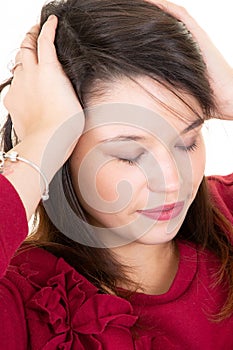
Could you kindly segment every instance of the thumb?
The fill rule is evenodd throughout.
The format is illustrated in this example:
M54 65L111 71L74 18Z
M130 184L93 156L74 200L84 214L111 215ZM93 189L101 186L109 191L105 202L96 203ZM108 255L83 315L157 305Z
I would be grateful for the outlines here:
M38 63L40 64L57 63L57 57L56 50L54 44L55 37L58 20L58 18L54 15L50 15L49 17L42 27L40 34L38 38Z

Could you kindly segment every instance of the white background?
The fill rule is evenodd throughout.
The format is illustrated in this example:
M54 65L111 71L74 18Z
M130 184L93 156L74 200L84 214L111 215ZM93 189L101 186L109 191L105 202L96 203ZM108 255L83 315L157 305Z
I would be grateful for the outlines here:
M43 0L8 0L1 2L0 9L0 81L8 77L9 73L7 69L7 64L12 57L14 57L14 53L20 45L21 40L32 25L38 21L41 7L45 1ZM207 32L215 44L223 54L229 63L233 66L233 44L232 37L233 31L232 8L232 0L226 0L217 1L207 0L197 1L193 0L176 0L175 2L187 8L190 12ZM227 174L233 171L233 122L221 122L213 120L208 123L208 130L204 127L204 135L206 143L207 155L206 174ZM1 115L3 113L1 108Z

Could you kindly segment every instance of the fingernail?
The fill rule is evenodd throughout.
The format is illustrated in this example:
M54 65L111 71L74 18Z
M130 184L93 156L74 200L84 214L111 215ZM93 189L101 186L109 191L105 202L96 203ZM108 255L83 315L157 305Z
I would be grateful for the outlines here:
M54 20L56 17L55 15L51 15L48 17L48 21Z

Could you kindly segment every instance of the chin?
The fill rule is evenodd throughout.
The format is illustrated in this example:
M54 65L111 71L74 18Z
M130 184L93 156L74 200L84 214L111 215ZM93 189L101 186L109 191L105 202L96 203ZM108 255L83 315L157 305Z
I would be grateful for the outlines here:
M155 229L153 230L151 230L135 240L134 242L137 243L145 245L157 245L167 243L172 241L176 236L178 232L176 229L174 232L167 233L166 231L157 230Z
M183 222L183 218L178 221L174 222L172 222L172 221L161 224L161 223L156 224L153 228L150 229L142 235L137 237L135 240L135 242L146 245L154 245L167 243L171 241L176 237Z

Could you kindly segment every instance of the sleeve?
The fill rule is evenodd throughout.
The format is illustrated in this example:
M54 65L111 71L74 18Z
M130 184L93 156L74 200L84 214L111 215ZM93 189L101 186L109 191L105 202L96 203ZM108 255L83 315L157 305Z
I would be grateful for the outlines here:
M23 301L21 296L19 290L16 285L9 280L4 277L0 282L0 325L1 329L0 334L0 339L1 349L11 349L24 350L28 348L28 337L27 324L24 307Z
M28 225L27 221L26 212L22 202L17 192L11 183L4 176L0 174L0 277L1 279L4 275L12 257L23 241L26 237L28 233Z
M11 183L4 176L0 174L0 325L1 329L0 334L0 349L15 349L22 350L27 348L28 339L27 325L23 301L18 286L5 277L4 276L14 254L28 234L28 226L25 208L17 192Z
M226 217L232 224L233 222L233 172L232 174L224 176L219 176L217 175L213 176L209 176L207 177L209 188L211 195L212 198L215 204L218 208Z

